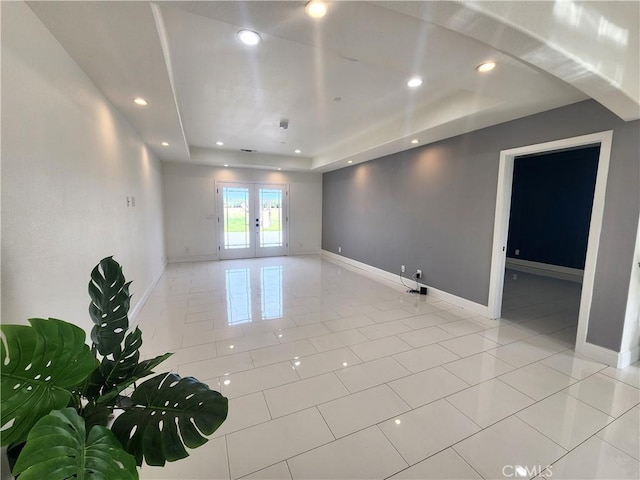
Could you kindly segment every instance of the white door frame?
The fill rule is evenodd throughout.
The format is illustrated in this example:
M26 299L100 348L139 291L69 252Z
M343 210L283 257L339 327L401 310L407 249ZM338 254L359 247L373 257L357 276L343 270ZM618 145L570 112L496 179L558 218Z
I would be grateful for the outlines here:
M517 156L547 152L589 145L600 145L600 150L586 256L576 339L576 352L582 352L585 346L592 299L596 264L599 246L612 141L613 131L610 130L591 134L500 151L498 180L489 292L488 309L491 318L500 318L501 314L509 221L513 180L514 162Z

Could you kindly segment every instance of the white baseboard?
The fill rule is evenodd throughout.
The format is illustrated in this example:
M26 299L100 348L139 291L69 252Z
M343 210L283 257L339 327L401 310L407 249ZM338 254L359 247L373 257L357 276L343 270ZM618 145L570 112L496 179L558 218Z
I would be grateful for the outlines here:
M324 250L320 254L326 259L332 262L350 266L358 269L360 273L366 274L371 278L378 281L382 281L399 290L406 290L406 286L401 283L398 275L383 270L355 260ZM438 289L419 283L419 286L427 287L428 294L447 302L480 315L488 317L489 313L488 307Z
M168 263L181 263L189 262L212 261L218 261L220 257L216 254L212 254L210 255L186 255L172 256L168 258Z
M578 283L582 283L584 274L584 270L560 266L525 260L508 257L506 259L506 268L518 271L570 281Z
M137 318L140 312L148 300L153 290L159 281L163 274L168 263L164 262L161 268L140 298L135 305L130 311L128 316L130 326L131 326L137 323Z
M619 369L623 368L640 359L640 346L635 346L634 348L624 352L617 352L591 343L585 342L581 349L576 349L578 353L586 357Z

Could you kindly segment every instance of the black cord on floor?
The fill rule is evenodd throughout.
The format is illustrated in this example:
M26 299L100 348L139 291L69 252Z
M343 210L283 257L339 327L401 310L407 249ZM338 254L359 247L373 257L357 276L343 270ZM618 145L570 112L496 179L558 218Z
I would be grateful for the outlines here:
M402 285L406 287L408 289L406 293L419 293L419 289L413 289L404 283L402 273L399 274L399 275ZM416 280L416 286L418 286L418 282Z

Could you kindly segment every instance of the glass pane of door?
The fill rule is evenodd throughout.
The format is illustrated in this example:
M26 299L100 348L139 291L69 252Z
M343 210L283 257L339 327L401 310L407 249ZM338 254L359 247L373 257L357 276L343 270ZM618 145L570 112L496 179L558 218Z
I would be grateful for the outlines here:
M282 247L284 243L282 205L283 200L282 189L277 189L259 188L259 222L260 226L259 245L261 248L268 247Z
M220 258L241 258L254 256L254 247L252 243L252 234L254 231L251 221L252 215L252 186L230 185L221 185L219 190L221 198L221 214L219 218L221 229L221 239Z

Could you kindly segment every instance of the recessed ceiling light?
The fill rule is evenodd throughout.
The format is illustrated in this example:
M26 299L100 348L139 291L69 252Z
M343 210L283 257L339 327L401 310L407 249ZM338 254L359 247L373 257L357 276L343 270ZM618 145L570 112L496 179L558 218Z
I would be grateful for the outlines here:
M420 77L412 77L407 83L408 86L413 88L417 87L421 85L423 81L422 80Z
M325 16L327 12L327 7L326 3L322 0L312 0L307 2L305 6L305 12L309 17L316 18L321 18Z
M244 29L237 32L237 36L244 44L253 46L259 44L261 41L261 37L257 32L249 30Z
M148 103L144 98L140 97L137 97L133 99L134 103L135 103L140 106L147 106L148 104Z
M225 143L221 141L217 141L216 144L218 146L223 146L224 144Z
M492 70L496 67L496 63L494 62L486 62L481 64L475 69L479 72L488 72Z
M295 152L296 153L298 154L302 152L301 151L300 149L296 149Z
M420 142L419 141L418 139L412 139L411 142L412 144L416 144Z
M169 143L165 141L164 140L161 144L162 146L167 147L169 146Z
M346 163L351 164L354 162L350 160Z
M283 169L281 168L276 169L279 171L280 171Z
M227 164L222 165L225 167L226 167L230 166ZM233 346L232 346L229 348L233 348Z

